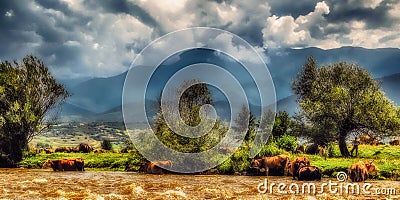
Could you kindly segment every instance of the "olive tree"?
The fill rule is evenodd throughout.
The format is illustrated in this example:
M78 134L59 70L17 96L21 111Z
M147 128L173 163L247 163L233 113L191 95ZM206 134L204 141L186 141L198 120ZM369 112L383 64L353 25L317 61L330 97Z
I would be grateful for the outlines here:
M379 85L373 78L368 71L357 65L344 62L340 62L324 66L318 67L316 61L310 56L300 72L296 77L292 85L294 92L297 96L301 109L301 113L308 122L321 133L326 134L328 138L336 138L338 142L342 156L350 156L346 143L346 139L349 134L353 132L361 132L367 134L372 134L381 136L388 135L395 133L400 127L399 110L384 94ZM330 137L333 135L337 137Z
M31 55L23 58L22 63L15 62L11 63L6 61L0 63L0 167L15 167L18 162L22 160L23 150L27 148L28 142L35 136L41 133L51 125L57 113L56 109L64 102L68 95L68 93L64 87L56 81L42 61Z

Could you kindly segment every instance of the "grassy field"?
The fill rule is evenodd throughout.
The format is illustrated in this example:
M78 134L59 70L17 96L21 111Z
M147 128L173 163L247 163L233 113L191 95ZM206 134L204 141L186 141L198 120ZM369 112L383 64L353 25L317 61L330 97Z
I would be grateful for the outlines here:
M373 161L381 171L373 178L382 179L390 178L396 180L400 180L400 146L380 145L381 146L359 145L359 156L356 158L345 158L339 157L339 151L337 146L334 147L333 157L324 158L324 157L317 155L294 154L290 154L291 159L298 156L305 156L309 157L313 165L321 168L325 177L334 177L338 171L347 171L347 170L351 164L360 161ZM134 169L138 169L138 165L144 160L139 154L131 152L132 153L116 153L111 152L107 153L101 153L97 154L93 153L73 153L33 154L26 157L20 164L21 167L30 168L41 168L42 164L48 159L73 158L81 157L85 159L85 168L88 170L100 170L123 171L127 165L131 165Z

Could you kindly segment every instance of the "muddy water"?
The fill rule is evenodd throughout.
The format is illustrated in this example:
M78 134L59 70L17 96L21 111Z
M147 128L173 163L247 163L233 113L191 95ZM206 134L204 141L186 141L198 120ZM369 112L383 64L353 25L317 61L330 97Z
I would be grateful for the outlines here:
M55 172L48 170L4 169L0 169L0 199L358 199L400 199L400 195L376 194L375 188L386 189L385 193L389 193L389 189L395 188L397 193L400 193L400 182L392 181L366 181L372 185L371 194L347 194L338 190L335 194L331 193L327 186L322 194L318 194L321 185L330 181L334 183L341 183L334 179L324 179L319 182L315 182L317 188L317 194L311 193L301 193L302 181L292 181L290 177L268 177L267 186L269 189L273 183L272 192L268 191L264 194L259 193L257 186L261 183L265 183L265 177L210 175L159 175L141 174L130 172L113 172L97 171L75 172ZM299 194L290 194L288 188L293 183L300 185ZM278 183L284 183L288 185L283 191L289 193L287 194L279 194L277 187ZM292 191L297 191L294 186Z

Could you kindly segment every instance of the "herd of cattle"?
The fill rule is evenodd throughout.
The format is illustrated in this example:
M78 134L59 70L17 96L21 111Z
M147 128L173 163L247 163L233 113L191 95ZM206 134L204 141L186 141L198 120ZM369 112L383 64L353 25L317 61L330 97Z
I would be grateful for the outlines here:
M276 156L257 159L253 159L250 166L250 169L254 169L268 176L270 171L280 172L284 175L292 176L294 180L310 181L315 180L321 180L322 176L322 172L317 166L312 166L310 160L306 157L298 157L290 161L288 155L281 154ZM73 159L68 159L48 160L43 164L43 168L51 168L55 171L84 171L84 159L80 158ZM348 171L350 179L354 182L359 182L364 181L368 178L369 174L379 172L379 169L371 162L366 162L360 161L351 165ZM159 161L145 162L140 163L139 172L155 174L161 174L168 173L167 169L172 168L172 162L168 160ZM132 171L131 168L126 167L125 171Z
M298 157L290 161L288 155L281 154L283 155L279 155L271 157L266 157L259 159L254 159L251 163L251 168L259 170L259 172L264 172L268 176L270 170L281 171L283 175L289 175L298 180L308 181L317 180L321 180L322 176L322 170L315 166L312 166L310 160L306 157ZM366 162L360 161L353 164L349 167L348 172L350 179L354 182L359 182L364 181L368 178L370 173L376 173L380 171L372 162Z
M92 152L97 153L104 153L107 151L103 149L96 149L94 150L89 144L85 143L80 143L78 146L74 147L59 147L54 149L50 148L32 148L31 151L36 151L34 152L40 153L44 152L47 154L51 154L56 152L65 153L69 153L73 152L76 153L88 153Z
M322 170L315 166L312 166L310 161L306 156L298 157L290 161L289 156L283 154L275 156L253 159L246 175L275 175L292 176L294 179L306 181L317 180L321 180L322 176ZM368 178L369 174L379 172L379 169L371 162L366 162L360 161L351 165L348 170L348 175L353 182L359 182L364 181ZM55 171L84 171L84 160L81 158L77 158L71 159L48 160L43 164L43 168L51 168ZM170 169L172 166L172 162L168 160L158 161L144 162L140 164L139 172L155 174L169 173L166 169ZM72 148L68 147L61 147L54 149L40 149L37 151L42 151L47 153L62 152L68 153L73 152L79 152L88 153L92 152L97 153L102 153L106 150L98 149L94 150L91 146L85 143L81 143L76 147ZM326 156L326 149L320 146L301 146L296 150L305 153L318 154ZM360 143L364 144L379 145L380 143L374 138L367 136L365 137L360 137ZM390 141L390 145L400 145L400 139L394 139ZM128 165L125 170L128 171L134 171Z

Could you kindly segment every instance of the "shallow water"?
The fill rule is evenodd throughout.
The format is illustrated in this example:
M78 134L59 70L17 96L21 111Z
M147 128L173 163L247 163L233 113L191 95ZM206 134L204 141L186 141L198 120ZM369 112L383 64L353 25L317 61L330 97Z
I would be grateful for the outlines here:
M268 177L268 188L274 183L272 193L268 191L264 194L259 193L257 187L260 183L264 183L266 177L256 176L237 176L215 175L160 175L142 174L131 172L119 172L97 171L75 172L54 172L48 169L0 169L0 199L357 199L400 199L400 195L394 194L377 195L374 188L386 189L386 193L389 193L388 189L393 188L400 194L400 182L396 181L366 181L372 185L371 194L347 194L343 191L340 195L338 189L336 194L332 194L326 187L322 194L306 193L301 193L302 181L294 181L289 177ZM288 188L291 183L300 185L300 189L299 194L290 194ZM284 190L289 194L279 194L276 186L280 183L284 183L288 186ZM318 182L313 182L319 189L321 185L330 181L334 183L341 183L334 179L324 179Z

